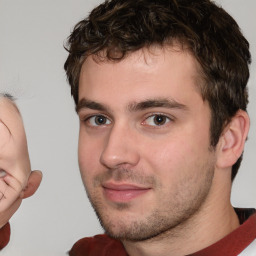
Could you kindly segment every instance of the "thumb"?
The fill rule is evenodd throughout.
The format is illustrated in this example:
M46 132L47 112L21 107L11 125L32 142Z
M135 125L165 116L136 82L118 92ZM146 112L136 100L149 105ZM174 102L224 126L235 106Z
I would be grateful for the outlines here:
M40 171L32 171L29 176L27 185L24 190L22 194L21 193L21 198L24 199L33 195L37 190L41 182L42 178L42 172Z

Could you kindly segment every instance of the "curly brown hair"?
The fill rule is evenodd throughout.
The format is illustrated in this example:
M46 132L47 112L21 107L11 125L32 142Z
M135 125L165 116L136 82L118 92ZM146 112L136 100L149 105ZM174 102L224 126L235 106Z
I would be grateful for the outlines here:
M90 55L99 56L105 60L120 61L130 53L145 47L153 45L165 46L177 41L188 49L201 65L204 83L200 88L203 99L208 101L211 111L211 145L215 147L225 126L239 109L246 110L248 99L247 84L249 77L249 66L251 59L248 42L242 34L236 22L226 11L209 0L107 0L92 11L88 17L78 23L69 37L65 46L69 54L64 66L71 89L71 93L76 104L78 103L78 91L80 71L84 60ZM242 155L232 167L232 181L236 175L242 159Z

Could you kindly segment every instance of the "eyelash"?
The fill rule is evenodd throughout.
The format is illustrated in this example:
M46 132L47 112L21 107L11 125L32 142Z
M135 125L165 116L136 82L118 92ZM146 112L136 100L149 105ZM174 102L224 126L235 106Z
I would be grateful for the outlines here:
M170 122L174 122L174 118L162 113L151 113L147 115L141 123L143 125L149 127L156 128L160 128L164 126ZM112 120L106 116L102 114L94 114L96 115L91 115L84 118L83 121L84 123L88 123L88 126L95 127L106 126L111 124ZM162 118L163 122L163 124L156 124L155 122L157 117L158 117ZM100 117L105 119L102 124L98 123L98 125L96 120L97 116L99 119ZM148 124L146 123L147 121L152 122L154 122L154 124ZM90 119L91 121L95 124L90 123ZM153 118L152 120L148 120L151 118ZM161 123L161 120L160 121Z
M142 123L143 124L146 126L157 128L159 127L159 128L166 125L167 123L175 121L174 120L174 118L162 113L152 113L150 114L146 117ZM156 117L160 117L163 118L164 123L162 124L157 124L155 123L154 125L150 125L146 124L146 121L151 118L153 118L153 120L150 120L154 122Z
M111 119L106 116L102 114L94 114L96 115L91 115L84 118L83 122L88 123L89 123L89 126L96 127L107 125L111 124L110 123L111 121L112 123ZM96 124L97 125L90 124L90 119L93 119L94 117L94 121L92 122L96 123L95 119L98 117L101 117L108 121L109 123L105 123L101 125L99 123L98 125Z

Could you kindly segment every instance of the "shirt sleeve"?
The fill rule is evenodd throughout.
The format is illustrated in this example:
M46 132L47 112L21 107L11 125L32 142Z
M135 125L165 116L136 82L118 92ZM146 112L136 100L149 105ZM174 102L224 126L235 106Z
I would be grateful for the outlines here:
M10 226L9 221L7 224L0 229L0 250L4 248L8 243L10 239Z

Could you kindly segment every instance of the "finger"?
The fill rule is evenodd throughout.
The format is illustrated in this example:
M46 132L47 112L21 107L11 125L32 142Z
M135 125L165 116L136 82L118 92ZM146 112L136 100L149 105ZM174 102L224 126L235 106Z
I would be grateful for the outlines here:
M20 194L22 191L22 185L13 177L8 175L1 179L0 180L0 190L1 194L0 199L1 197L0 204L0 213L6 210L19 198Z
M31 196L36 192L41 182L42 178L42 172L40 171L32 171L29 177L28 182L26 187L21 195L21 199L22 197L23 199Z
M12 189L9 191L16 191L14 192L19 193L23 190L23 186L19 180L18 180L12 176L11 175L7 175L3 178L4 182L9 186L7 187Z

